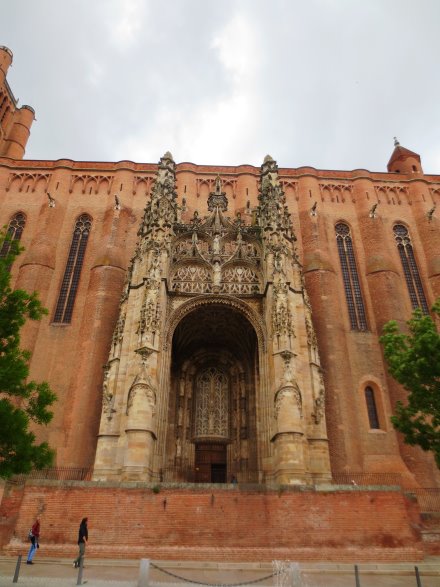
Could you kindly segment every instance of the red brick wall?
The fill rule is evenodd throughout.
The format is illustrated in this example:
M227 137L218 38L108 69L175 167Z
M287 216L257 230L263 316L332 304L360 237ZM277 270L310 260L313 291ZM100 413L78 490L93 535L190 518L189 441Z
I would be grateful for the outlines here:
M6 543L10 538L14 531L15 526L17 522L21 506L24 493L24 488L21 486L16 486L2 482L0 486L0 546Z
M41 517L41 543L40 556L73 556L76 551L77 530L82 517L89 516L88 556L194 560L267 561L275 559L363 561L374 560L416 560L423 557L421 538L413 522L419 520L417 505L398 492L353 490L323 492L305 491L266 492L210 489L162 489L156 494L150 489L125 486L102 486L97 483L50 484L41 482L26 486L15 528L15 534L4 548L5 553L14 554L24 551L27 531L38 512ZM15 487L10 494L19 494L20 489Z
M327 424L333 472L401 472L407 486L440 487L440 474L430 454L403 444L389 422L395 401L402 398L402 389L388 378L378 339L383 323L391 318L403 321L410 317L411 306L392 229L395 222L408 224L428 303L440 294L440 217L437 213L428 221L427 214L435 201L440 206L440 176L415 177L392 173L371 173L365 170L339 171L299 168L279 170L296 234L299 258L303 262L325 379ZM22 333L22 346L32 352L30 377L38 381L47 380L57 394L53 420L47 428L36 428L38 441L46 440L57 450L56 465L89 467L94 460L101 409L103 365L106 361L123 281L123 272L134 252L138 229L157 166L130 162L23 161L0 157L0 226L6 225L15 213L23 211L27 218L21 242L27 251L12 267L13 285L39 290L42 301L49 308L49 315L39 322L26 324ZM259 168L254 166L218 167L180 163L177 167L177 192L180 205L186 199L186 222L197 208L202 217L207 211L207 195L218 173L225 179L236 181L235 193L225 184L229 199L228 216L240 210L247 223L251 218L244 213L248 200L252 210L258 203ZM69 250L75 220L82 213L88 213L93 219L71 325L52 324L52 320ZM334 226L340 220L350 225L370 331L353 333L350 329ZM366 384L375 387L381 431L370 430L364 394ZM331 184L353 191L341 197L329 192ZM376 219L370 217L371 206L381 199ZM114 209L116 192L123 207L117 215ZM313 218L309 211L316 200L319 214ZM56 208L49 208L47 192L56 200Z

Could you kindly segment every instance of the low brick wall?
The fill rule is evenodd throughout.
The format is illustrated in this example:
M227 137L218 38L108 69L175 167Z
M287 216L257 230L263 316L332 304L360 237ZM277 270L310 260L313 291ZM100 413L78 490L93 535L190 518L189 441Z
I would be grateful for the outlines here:
M265 561L277 559L305 561L415 561L423 558L423 547L420 534L416 527L420 518L417 503L398 491L382 489L334 488L315 490L272 490L260 491L242 488L196 487L161 487L157 494L151 486L131 484L109 484L89 482L61 482L36 481L7 489L9 502L21 505L12 532L2 552L13 555L27 550L26 534L37 513L41 518L41 545L39 556L75 556L77 550L76 541L79 522L84 516L89 516L89 535L88 556L120 558L150 558L158 560ZM7 517L8 513L3 508L2 515Z
M13 535L17 524L21 509L22 501L25 491L23 486L16 486L2 481L0 487L0 547L8 542Z

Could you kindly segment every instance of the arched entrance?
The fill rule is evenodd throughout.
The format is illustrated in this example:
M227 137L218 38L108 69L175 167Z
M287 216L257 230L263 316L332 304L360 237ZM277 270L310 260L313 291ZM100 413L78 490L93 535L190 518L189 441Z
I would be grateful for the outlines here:
M198 307L181 319L174 332L172 343L167 436L166 441L166 462L163 472L164 480L212 483L229 482L234 474L240 481L253 482L258 481L258 456L256 402L256 391L259 381L257 336L248 319L237 309L223 305L219 302Z

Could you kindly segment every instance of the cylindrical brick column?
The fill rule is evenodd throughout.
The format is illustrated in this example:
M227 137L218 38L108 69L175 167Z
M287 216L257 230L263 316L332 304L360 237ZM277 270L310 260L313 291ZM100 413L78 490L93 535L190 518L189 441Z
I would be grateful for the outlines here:
M130 213L125 207L122 211L107 210L102 229L104 235L109 234L96 256L91 269L89 286L85 304L85 309L79 335L80 342L78 367L76 375L72 381L66 408L64 422L65 429L69 431L68 440L64 449L64 462L71 466L89 466L93 464L101 415L102 397L103 365L107 363L113 330L118 316L119 301L125 277L125 260L122 254L122 238Z
M358 442L354 441L358 433L358 415L351 397L353 390L353 383L349 364L347 360L349 351L347 344L344 322L340 314L347 309L341 307L341 291L338 285L338 276L328 253L327 229L334 235L334 226L326 226L325 204L321 201L319 185L316 176L306 171L299 179L299 217L303 251L303 260L305 283L312 307L312 317L319 344L319 352L324 375L326 416L332 471L337 472L345 470L361 470L362 461ZM316 201L316 215L311 215L311 209Z
M12 51L8 48L4 46L0 46L0 84L3 84L6 78L8 70L12 63L13 59L13 55Z
M381 335L384 325L391 320L396 320L403 328L409 316L409 307L405 281L401 273L401 268L396 263L396 257L391 254L391 247L395 246L393 234L393 224L387 219L382 218L380 203L373 218L370 210L376 202L373 182L361 171L361 175L353 180L358 216L358 225L364 248L368 288L373 310L377 335ZM403 462L394 458L392 452L384 457L384 467L403 474L405 483L410 485L415 483L415 478L407 472L417 475L416 481L421 484L432 483L432 465L428 456L420 450L404 443L402 435L396 433L399 451ZM407 393L388 373L387 365L383 359L382 366L389 395L390 407L392 413L397 401L405 401ZM392 444L385 448L392 449Z
M50 290L53 285L52 281L55 265L56 246L65 210L61 203L54 208L50 208L46 201L41 207L37 222L38 230L30 246L23 254L22 260L15 285L16 289L23 289L31 293L37 291L42 305L46 307ZM21 334L22 346L33 353L41 322L27 321L23 327Z
M412 181L408 184L410 200L412 204L412 210L427 266L427 275L432 291L425 287L425 295L427 299L428 306L431 307L432 303L440 296L440 208L434 208L434 202L429 192L429 185L422 179ZM422 274L422 268L419 263L419 270ZM414 235L412 237L414 241Z
M30 135L30 129L35 118L35 111L29 106L25 105L14 112L12 126L6 139L4 151L4 156L17 159L22 159L24 155L27 142Z

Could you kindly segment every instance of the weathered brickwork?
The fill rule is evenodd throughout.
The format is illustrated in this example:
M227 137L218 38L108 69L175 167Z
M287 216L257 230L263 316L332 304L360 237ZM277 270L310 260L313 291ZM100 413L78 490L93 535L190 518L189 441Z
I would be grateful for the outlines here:
M378 342L378 333L386 320L394 318L402 322L410 316L411 306L392 231L393 222L401 222L410 227L419 269L429 304L440 294L440 283L438 279L439 221L435 216L429 222L427 214L438 197L430 185L440 187L439 177L426 177L407 180L391 174L371 174L367 172L340 172L349 185L357 173L366 177L369 189L355 201L334 202L320 198L317 178L327 176L326 171L298 170L280 170L281 175L297 177L298 198L287 195L298 240L298 250L304 265L305 282L310 299L325 381L327 428L333 470L341 470L410 471L420 475L420 483L425 486L437 486L438 476L429 457L403 445L390 427L389 418L394 402L403 392L388 378ZM39 290L42 301L49 309L49 315L38 324L26 324L23 335L24 344L33 352L31 376L39 380L48 379L58 395L54 421L48 430L41 432L57 449L59 463L72 466L87 466L93 464L101 407L102 366L107 360L126 268L135 248L137 231L146 201L145 191L133 193L133 176L153 174L155 165L108 164L108 170L116 175L122 207L113 244L108 242L114 215L114 195L105 193L69 192L72 173L81 166L92 173L103 172L90 163L18 161L2 159L0 163L0 223L5 224L19 211L26 212L26 225L21 239L26 251L12 269L16 286ZM92 215L93 226L86 253L71 324L53 324L53 315L69 249L75 220L82 212ZM333 226L341 219L351 227L369 327L367 332L351 332ZM179 194L189 194L196 175L236 173L243 184L243 197L229 200L240 209L246 208L246 189L253 208L257 203L256 169L248 166L236 169L200 167L190 164L179 164L177 175ZM38 184L34 192L26 186L20 192L13 181L7 191L11 175L22 170L34 174L41 170L50 172L51 182L49 192L56 200L56 208L49 208L46 191ZM409 194L394 204L382 199L375 219L368 212L374 199L374 186L377 181L407 186ZM377 392L381 430L370 430L363 395L367 383ZM205 201L196 198L187 204L189 216L197 206L205 214ZM314 201L318 201L316 218L309 215Z
M33 515L43 513L48 552L70 552L76 523L88 512L97 531L90 547L92 553L116 557L110 546L123 537L128 555L141 555L145 543L152 558L202 558L240 560L270 560L276 556L301 560L324 557L361 560L418 558L421 551L419 535L410 528L421 523L411 503L396 492L271 493L269 488L277 485L320 486L343 475L353 480L370 475L401 481L406 488L440 488L440 474L430 454L405 444L389 423L395 401L405 398L405 391L388 376L378 339L384 324L393 318L403 325L416 305L427 310L440 294L440 176L424 174L419 155L396 143L386 172L317 170L311 167L282 168L268 155L260 165L216 166L176 163L168 152L157 163L23 160L33 116L31 107L18 108L5 78L13 54L0 47L0 226L21 226L21 243L25 249L11 269L14 286L37 292L50 313L39 322L25 324L21 345L32 352L30 377L48 381L57 394L53 422L36 434L56 449L56 466L93 469L93 480L116 482L113 488L97 485L13 488L3 493L1 535L11 553L22 546L6 539L14 528L17 539L25 535ZM267 486L268 493L166 490L156 494L140 489L125 489L118 481L223 483L235 477L240 483Z
M69 486L26 485L14 536L4 550L11 555L22 551L29 527L36 514L42 511L42 552L46 556L72 556L76 551L75 542L79 520L88 514L90 535L88 549L89 556L192 560L269 561L276 559L352 561L391 560L419 560L423 555L420 534L414 529L413 520L417 518L417 507L400 493L378 491L286 492L206 489L163 489L158 493L143 488L107 487L91 484L73 483Z
M287 194L304 270L305 282L310 299L325 381L327 428L333 470L410 471L419 475L419 483L425 486L438 485L438 475L430 458L400 442L389 423L393 403L403 392L387 376L377 335L385 322L393 318L402 322L410 316L411 306L392 230L393 222L401 222L410 227L412 241L427 298L430 305L440 293L439 268L439 218L428 220L427 214L439 197L440 181L439 177L401 178L392 174L372 174L368 172L339 172L349 186L357 175L364 176L369 188L354 201L337 202L320 198L319 179L331 174L310 169L280 170L280 176L297 178L297 196ZM106 363L126 269L136 245L136 234L146 200L146 191L133 193L133 178L140 174L153 176L155 166L129 163L108 164L107 172L117 176L119 198L122 203L113 243L109 243L114 217L114 196L104 189L98 193L69 192L72 174L77 168L102 175L103 165L67 161L49 162L0 159L0 221L4 226L18 211L26 212L26 224L21 241L26 250L12 269L15 286L38 290L43 303L49 308L49 315L38 324L28 323L24 328L23 343L33 352L31 374L34 379L48 379L58 395L53 424L39 435L57 447L58 463L73 466L93 465L101 406L102 365ZM53 323L53 316L76 218L83 213L92 215L93 225L83 265L72 321L69 325ZM342 220L351 226L369 328L367 332L354 332L350 327L333 225ZM212 168L183 163L177 166L178 193L190 200L191 186L198 174L203 177L234 173L241 180L243 194L228 202L243 211L248 196L254 208L257 204L257 170L248 166L236 168ZM407 186L408 194L396 203L382 199L375 218L369 218L377 182ZM56 208L48 207L47 190L38 183L34 190L25 183L22 192L10 178L14 174L24 171L33 175L42 170L50 174L49 192L56 200ZM367 383L377 391L380 430L370 430L363 395ZM192 215L196 207L204 214L206 201L196 197L187 204L188 216ZM310 216L310 208L318 200L316 217Z

